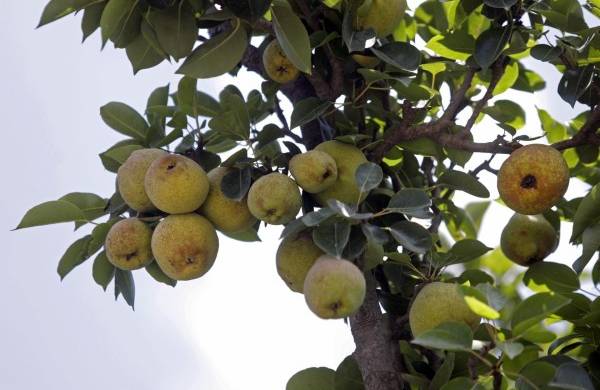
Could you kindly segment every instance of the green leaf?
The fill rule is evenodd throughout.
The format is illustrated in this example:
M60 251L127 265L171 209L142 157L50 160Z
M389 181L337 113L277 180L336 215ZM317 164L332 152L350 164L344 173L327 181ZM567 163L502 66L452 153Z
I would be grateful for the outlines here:
M556 60L562 53L563 50L559 47L552 46L545 44L539 44L533 47L532 47L530 52L532 57L541 61L548 62Z
M76 267L84 262L88 258L87 254L87 250L89 243L91 239L91 235L87 235L75 241L66 251L59 261L57 271L61 279L61 280Z
M501 350L502 350L505 355L509 357L509 359L513 359L523 352L524 348L523 344L512 341L504 341L506 342L501 342L497 344L497 347Z
M467 286L459 286L459 289L464 298L465 301L469 308L476 314L484 318L490 319L494 320L500 318L500 313L492 307L488 305L486 296L482 292L477 289L473 287Z
M490 107L486 107L481 111L490 116L501 124L508 125L518 130L522 128L525 124L526 113L520 105L512 101L506 100L498 100Z
M475 49L475 40L473 36L468 33L467 29L461 28L462 29L443 35L437 35L433 37L427 42L426 47L430 49L439 55L452 60L457 60L466 61L471 55Z
M38 25L38 28L70 14L95 4L106 0L52 0L45 6Z
M163 283L172 287L176 287L177 281L172 279L165 274L160 268L157 262L153 261L148 265L145 268L147 272L152 278L158 282Z
M107 222L99 224L92 230L91 237L87 250L87 256L90 257L103 247L107 235L110 229L114 224L120 220L120 218L115 218Z
M596 184L582 200L577 208L573 221L573 228L570 240L573 243L579 241L585 229L589 226L593 225L600 220L600 184Z
M355 179L360 192L362 194L366 193L377 187L383 179L383 169L377 164L368 162L362 164L356 169L355 174Z
M583 249L582 254L573 264L573 268L577 274L581 274L586 266L594 255L600 248L600 224L596 224L585 229L583 233L582 238Z
M487 188L474 177L464 172L450 170L445 172L438 180L438 184L446 186L455 190L463 191L477 197L484 198L488 198L490 194Z
M315 97L310 97L295 103L291 118L290 130L308 123L316 119L324 114L328 110L331 105L329 102L321 100Z
M93 273L92 273L94 281L106 291L107 287L114 277L115 272L115 268L109 261L104 250L98 254L94 260L93 267Z
M107 4L105 0L95 0L95 4L93 4L85 8L81 23L81 27L83 35L82 41L84 41L98 29L100 25L101 16Z
M559 82L558 89L558 93L562 99L568 103L573 107L579 98L583 95L590 85L592 81L594 72L594 65L587 65L589 66L572 69L567 69Z
M274 30L278 41L287 58L301 71L308 74L311 74L311 52L310 41L308 33L302 22L286 1L282 0L275 0L271 8L272 20Z
M484 388L469 378L465 377L458 377L454 378L447 383L441 387L441 390L463 390L467 389L472 390L483 390Z
M571 300L559 295L549 292L535 294L531 296L518 304L515 309L511 321L512 330L514 336L520 335L528 329L569 303Z
M240 20L236 18L233 23L232 29L221 33L205 42L193 51L177 71L177 73L196 78L209 78L221 75L233 69L241 60L245 52L248 45L248 38L247 33Z
M152 45L146 40L144 36L140 34L127 46L126 51L127 56L132 66L134 74L136 74L141 70L151 68L161 63L164 59L162 55L154 49Z
M433 329L426 331L414 339L413 343L429 348L446 350L449 351L467 351L471 350L473 339L473 334L471 329L465 324L456 322L446 322Z
M262 17L268 10L271 4L272 0L225 0L224 2L225 6L231 10L235 15L241 18L248 20L252 22Z
M404 248L417 253L425 253L431 249L433 242L431 235L424 227L416 223L408 221L402 221L396 223L390 227L390 233L399 244Z
M482 256L493 249L493 248L488 247L481 242L477 240L473 239L464 239L455 243L448 253L449 255L449 262L446 264L456 264L468 262L476 259Z
M197 39L198 33L198 29L193 11L187 2L180 2L178 5L170 7L164 10L153 9L149 12L148 19L155 31L160 46L171 56L176 60L186 57L190 54Z
M145 140L149 127L145 119L135 110L124 103L118 102L111 102L101 107L100 114L104 122L111 128L120 133L141 141Z
M365 390L362 374L356 361L351 354L343 360L338 367L335 374L335 383L334 390Z
M516 390L535 390L541 388L547 388L546 385L553 379L556 369L553 365L547 362L537 360L528 363L522 368L515 383L516 387Z
M32 227L66 222L85 221L86 219L84 212L74 204L70 202L62 200L53 201L45 202L30 209L25 215L15 229L19 229Z
M527 270L523 278L523 281L527 286L531 281L538 285L546 285L550 290L558 292L571 292L581 288L577 274L569 267L563 264L544 261L531 265Z
M115 299L120 295L122 295L127 304L134 310L135 292L135 286L133 276L131 271L126 271L116 268L115 271Z
M116 48L124 48L130 44L140 33L140 25L142 18L140 0L109 0L101 17L100 24L103 44L110 40L114 42Z
M132 144L127 145L122 145L110 148L110 149L100 154L99 156L105 169L111 172L116 173L119 167L125 162L132 152L136 150L143 149L142 145Z
M543 129L546 133L546 137L550 143L554 143L562 140L566 138L567 134L566 127L559 122L553 119L547 111L539 108L537 110L540 121Z
M250 166L242 169L236 169L234 168L224 176L221 181L221 190L226 197L239 202L245 197L250 187L252 178Z
M477 63L484 69L490 67L500 55L510 40L511 32L511 26L500 28L491 28L483 32L476 40L474 56Z
M335 372L331 369L323 367L317 368L309 368L301 371L293 375L289 380L286 386L286 390L335 390L334 384L335 382Z
M254 228L250 228L244 231L233 233L227 233L223 232L223 234L235 240L245 242L261 242L261 240L256 229Z
M417 48L406 42L391 42L379 48L371 48L371 51L380 59L388 64L405 71L416 71L421 63L421 53Z
M454 369L455 357L455 353L447 353L443 363L436 372L429 386L429 390L436 390L441 389L444 384L448 383L452 375Z
M568 362L560 365L557 370L553 379L550 384L550 388L558 388L584 390L594 390L595 387L587 371L577 362Z
M483 0L483 3L493 8L500 8L507 9L507 10L515 4L516 4L517 0Z
M323 224L314 229L312 235L314 243L320 248L331 256L340 257L342 254L349 240L351 228L349 223L346 221L337 221L332 223Z
M432 213L428 210L431 206L432 202L428 194L423 190L415 188L404 188L393 195L389 202L387 208L395 212L399 212L409 216L424 219L432 217Z

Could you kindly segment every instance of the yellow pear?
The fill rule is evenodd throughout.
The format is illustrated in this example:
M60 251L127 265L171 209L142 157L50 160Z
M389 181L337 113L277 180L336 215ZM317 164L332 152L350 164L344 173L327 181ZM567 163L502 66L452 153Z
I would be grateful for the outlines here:
M327 153L334 159L337 167L337 179L334 185L323 191L315 195L316 200L323 206L327 206L327 200L332 199L336 199L345 203L355 205L361 202L365 198L367 194L361 195L355 177L355 172L360 165L367 162L365 155L355 146L337 141L327 141L318 145L315 149Z
M105 250L108 260L116 267L123 270L133 270L141 268L152 262L153 257L151 249L151 243L152 231L148 225L136 218L130 218L117 222L112 226L107 234L105 241Z
M152 252L161 270L169 277L176 280L189 280L201 277L212 267L216 258L219 246L218 238L214 227L207 219L197 214L189 214L171 215L163 219L156 227L151 242Z
M149 167L145 177L145 189L151 201L156 207L165 212L171 214L183 214L192 212L198 209L207 197L209 189L209 180L204 170L194 161L182 155L168 154L155 160Z
M426 284L417 295L413 302L409 312L409 324L414 337L417 337L424 332L434 328L446 322L459 322L467 325L474 329L479 325L481 318L470 309L460 292L457 284L438 282Z
M287 176L280 173L271 173L260 178L252 184L248 194L248 206L250 211L254 216L262 221L275 225L285 224L293 220L299 212L302 205L302 201L300 192L296 183Z
M247 203L247 196L240 201L236 201L225 196L221 190L221 183L222 179L231 169L224 167L216 167L208 173L208 177L210 184L209 194L200 209L201 214L205 216L217 229L225 233L235 233L244 231L249 229L256 223L256 218L250 213Z
M139 212L148 212L156 209L148 197L144 187L144 181L146 173L149 167L154 160L167 154L168 153L160 149L141 149L132 152L128 158L119 168L117 174L117 183L119 192L127 205L131 208Z
M378 37L381 38L391 34L400 23L404 17L407 7L406 0L367 0L358 10L357 27L362 30L373 29Z
M281 48L277 40L273 40L268 44L263 53L263 65L268 76L274 81L278 83L283 84L293 81L299 76L300 72L298 68L289 60Z
M302 293L305 279L308 272L320 256L325 253L313 242L310 231L304 231L298 234L286 237L281 243L276 254L276 262L278 274L292 291Z
M541 215L533 215L533 216L518 214L514 214L509 221L503 230L501 236L501 248L506 257L518 264L524 266L528 266L541 261L554 251L558 244L558 236L556 231L552 225Z
M363 303L366 292L366 282L363 274L358 267L349 261L326 255L319 257L306 276L303 288L306 302L310 310L319 317L325 319L336 319L348 317L357 311Z
M318 193L323 191L332 186L337 181L337 167L335 161L331 156L324 152L315 150L296 155L290 160L289 167L290 172L299 186L309 193Z

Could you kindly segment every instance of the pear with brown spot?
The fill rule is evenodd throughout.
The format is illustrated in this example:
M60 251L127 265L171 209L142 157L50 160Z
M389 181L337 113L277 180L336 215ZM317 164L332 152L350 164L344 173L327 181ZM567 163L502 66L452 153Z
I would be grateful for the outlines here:
M336 162L331 156L324 152L315 150L296 155L290 160L289 167L290 172L300 187L310 193L319 193L329 188L335 184L338 175Z
M161 149L141 149L132 152L125 162L119 168L117 174L117 182L119 193L127 205L131 208L139 212L148 212L157 209L150 200L145 190L144 184L146 172L154 160L169 154Z
M263 54L263 65L268 76L274 81L281 84L289 83L299 77L300 72L298 68L289 60L276 40L272 40L266 47Z
M105 250L108 260L116 267L123 270L133 270L141 268L147 265L152 261L153 257L151 249L151 243L152 231L148 225L136 218L129 218L115 223L110 229L105 240Z
M280 173L271 173L260 178L252 184L248 194L248 206L250 211L256 218L273 225L285 224L293 220L299 212L302 205L302 198L297 184L287 176Z
M198 278L205 274L214 264L218 251L219 243L215 228L207 219L197 214L183 214L179 215L171 215L162 220L155 229L151 242L152 252L160 268L166 275L175 280L189 280Z

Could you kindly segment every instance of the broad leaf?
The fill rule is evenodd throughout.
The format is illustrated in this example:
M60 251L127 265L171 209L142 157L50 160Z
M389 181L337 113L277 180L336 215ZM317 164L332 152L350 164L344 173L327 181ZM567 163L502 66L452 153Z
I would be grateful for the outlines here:
M307 31L302 22L286 1L282 0L275 0L271 8L273 27L278 41L287 58L301 71L308 74L312 73L310 40Z

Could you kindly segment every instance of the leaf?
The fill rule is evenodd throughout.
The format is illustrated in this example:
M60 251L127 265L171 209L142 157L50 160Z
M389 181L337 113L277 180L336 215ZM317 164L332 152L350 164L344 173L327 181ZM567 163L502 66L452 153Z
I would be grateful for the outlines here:
M501 342L497 344L498 348L503 351L503 352L509 359L513 359L519 355L523 352L524 348L523 344L512 341L504 341L506 342Z
M454 353L447 353L443 363L436 372L429 386L429 390L438 390L451 379L452 373L454 369L455 355Z
M558 292L571 292L581 288L577 274L569 267L563 264L544 261L533 264L529 267L523 277L523 282L527 285L531 282L533 282L537 285L546 285L550 290Z
M135 292L135 286L133 276L131 271L126 271L115 268L115 297L116 299L120 293L128 305L134 310Z
M594 65L588 65L588 66L575 69L567 69L559 82L558 89L558 93L564 101L568 103L573 107L579 98L583 95L590 85L592 81L594 72Z
M302 22L286 1L282 0L275 0L271 8L272 20L274 30L278 41L287 58L301 71L311 75L311 52L310 41L308 33Z
M364 50L367 46L367 42L376 38L376 33L372 28L365 31L354 31L354 24L353 20L357 17L356 12L356 7L347 7L343 20L342 29L342 38L347 47L350 52L359 52Z
M76 267L84 262L87 258L87 248L91 239L91 235L87 235L77 240L72 244L69 247L59 261L57 271L61 279L61 280Z
M500 317L500 313L489 305L488 305L486 296L482 292L477 289L473 287L467 286L459 286L459 289L464 298L465 301L468 306L473 312L481 317L489 319L497 319Z
M107 4L105 0L93 0L95 4L90 5L85 8L81 23L81 27L83 35L82 41L84 41L98 29L100 25L101 16Z
M38 24L38 28L61 18L65 16L85 8L91 5L105 1L106 0L51 0L45 7L42 13L40 20Z
M100 154L99 156L105 169L113 173L117 173L118 169L127 159L133 151L138 150L144 148L140 145L134 144L124 145L113 147L105 152Z
M550 384L550 388L559 388L583 390L594 390L595 388L589 375L585 369L577 362L568 362L560 365L557 370L553 379Z
M581 201L578 206L573 219L573 228L570 240L573 243L578 242L586 228L594 224L600 220L600 184L596 184L590 191Z
M471 350L473 339L473 334L471 329L465 324L456 322L446 322L433 329L427 331L421 334L413 340L413 343L429 348L446 350L449 351L467 351Z
M450 188L463 191L480 198L488 198L490 194L486 187L475 178L472 176L466 173L458 171L446 171L438 180L438 184L444 185Z
M334 390L365 390L362 374L356 361L351 354L343 360L338 367L335 374L335 383Z
M377 187L383 179L383 171L381 167L377 164L368 162L362 164L356 169L355 174L355 179L360 192L362 194L366 193Z
M416 223L408 221L402 221L396 223L390 227L390 233L399 244L404 248L417 253L425 253L430 250L433 244L431 234L422 226Z
M371 47L371 51L380 59L388 64L405 71L416 71L421 63L421 53L417 48L406 42L391 42L377 49Z
M111 102L101 107L100 114L104 122L111 128L120 133L142 141L145 139L149 127L145 119L135 110L126 104L119 102Z
M162 55L154 49L152 45L140 34L127 46L126 51L127 56L133 68L134 74L136 74L141 70L151 68L161 63L164 59Z
M450 380L449 382L442 386L440 390L467 390L465 389L474 390L483 390L484 388L469 378L465 377L457 377Z
M233 14L241 18L248 20L252 22L262 17L268 10L271 4L272 0L225 0L224 2L225 6L231 10Z
M317 368L308 368L297 373L292 376L287 383L286 390L334 390L335 376L335 372L331 369L323 367Z
M148 19L155 31L160 46L170 55L176 60L183 58L190 54L197 39L198 29L193 11L187 2L180 2L178 5L170 7L164 10L159 10L153 9L149 12Z
M227 233L223 232L224 235L235 240L245 242L261 242L261 240L256 229L254 228L249 228L249 229L239 232L231 233Z
M145 267L147 272L152 278L158 282L168 285L172 287L176 287L177 281L172 279L163 272L156 261L154 261Z
M548 62L556 60L562 53L563 50L559 47L552 46L545 44L539 44L533 47L532 46L530 53L532 57L541 61Z
M316 119L324 114L328 110L331 105L329 102L320 100L319 98L314 97L310 97L300 101L295 104L291 117L290 129L293 129L297 127L302 126Z
M45 202L30 209L27 212L15 229L19 229L65 222L82 221L86 220L85 215L82 210L71 202L61 200Z
M251 167L247 167L242 169L233 169L224 176L221 181L221 190L226 197L239 202L245 197L250 187L252 178L251 175Z
M92 273L94 281L106 291L107 287L114 277L115 272L115 268L109 261L104 250L98 254L94 260Z
M600 224L596 224L585 229L583 233L582 238L583 249L582 254L573 264L573 268L577 274L581 274L586 266L594 255L600 248Z
M571 302L571 300L559 295L549 292L534 294L518 304L514 310L511 322L512 331L514 336L518 336L531 327L535 325L564 306Z
M493 8L500 8L507 9L507 10L515 4L516 4L517 0L483 0L483 3Z
M486 69L496 61L510 40L511 32L511 27L508 26L503 28L491 28L483 32L476 40L475 47L474 57L477 63L484 69Z
M320 248L331 256L340 257L342 254L349 240L351 230L350 225L347 221L340 221L321 225L314 229L312 235L314 243Z
M140 25L142 18L140 0L109 0L101 17L100 23L103 45L110 39L117 48L124 48L136 38L140 32Z
M432 214L429 210L431 206L432 202L428 194L423 190L415 188L406 188L399 191L395 194L391 198L387 208L410 216L423 219L427 218L431 218Z
M542 127L546 134L546 137L550 143L554 143L565 139L567 134L566 127L559 122L553 119L547 111L538 108L537 110L538 114Z
M510 100L498 100L491 106L485 107L482 112L490 116L502 125L507 125L512 127L517 130L522 128L525 124L526 113L520 105Z
M301 218L304 225L308 227L316 226L320 224L331 217L336 214L336 211L328 207L323 207L321 209L307 213Z
M209 78L218 76L232 70L241 60L245 52L248 45L248 38L247 33L240 20L235 19L231 30L223 32L207 41L198 47L189 55L185 61L177 71L177 73L196 78Z
M446 264L456 264L468 262L478 258L482 256L493 249L493 248L488 247L479 241L474 239L464 239L455 243L448 253L450 256L450 261Z

